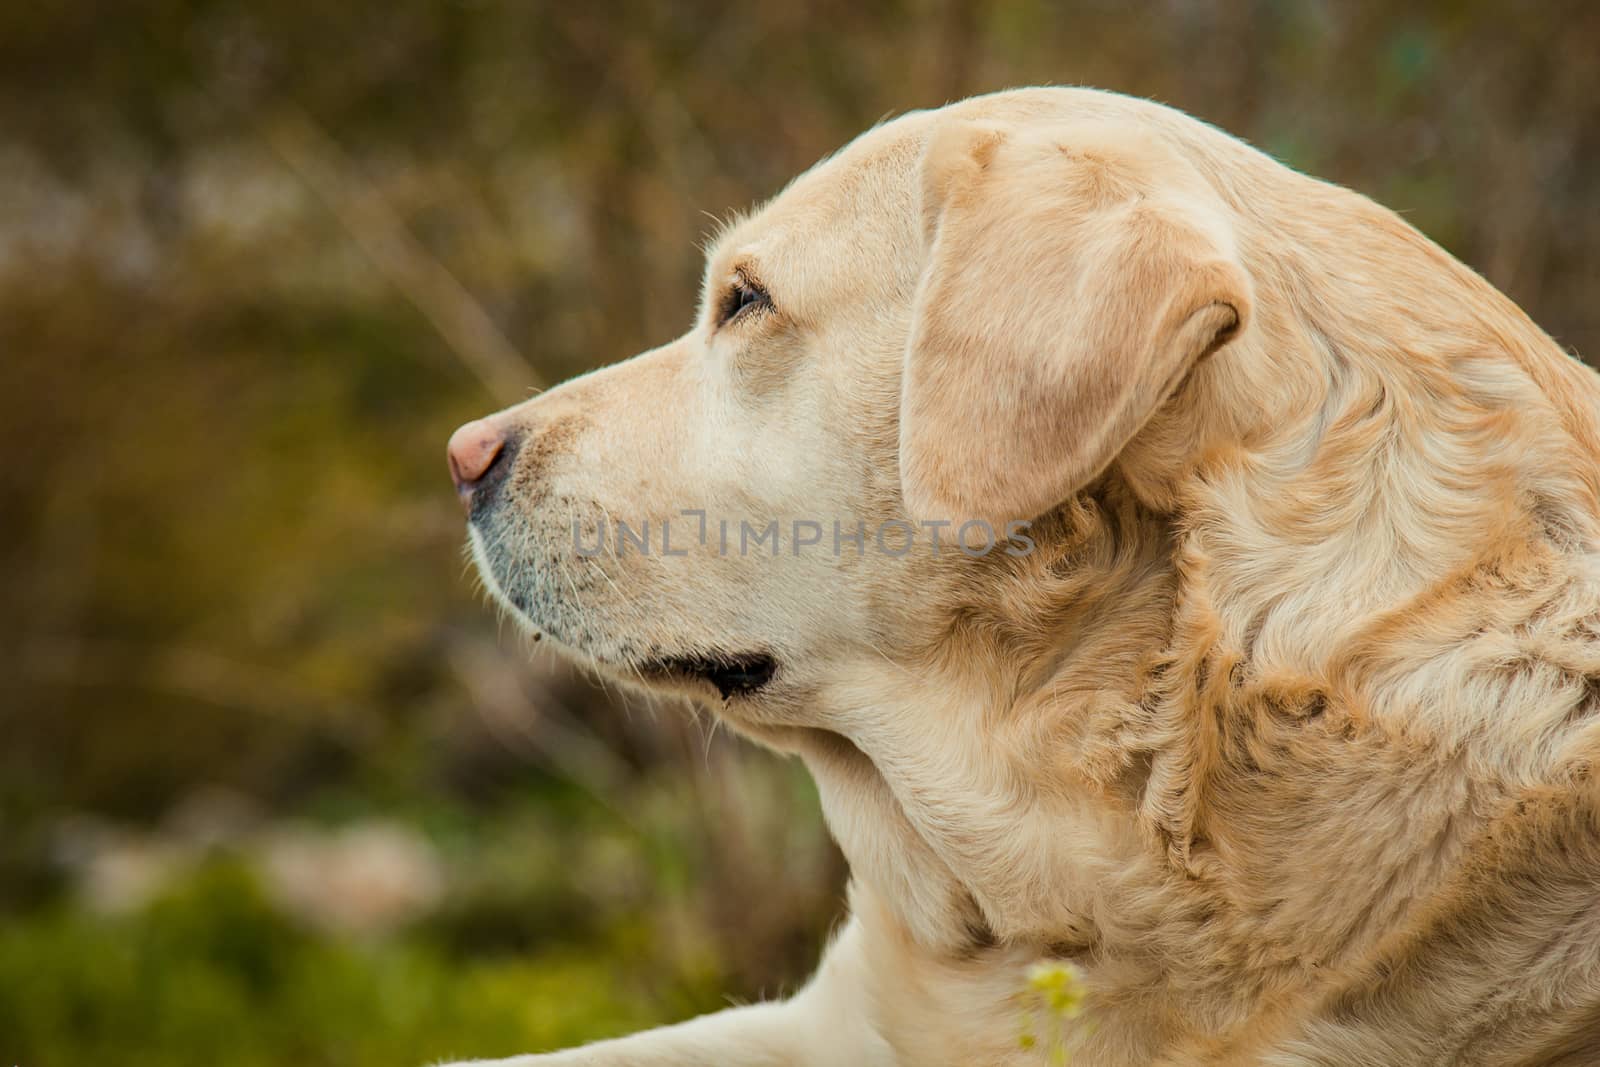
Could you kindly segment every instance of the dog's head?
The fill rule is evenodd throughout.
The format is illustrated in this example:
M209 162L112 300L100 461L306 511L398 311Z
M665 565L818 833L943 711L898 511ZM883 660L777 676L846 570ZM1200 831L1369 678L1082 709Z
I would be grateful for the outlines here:
M491 589L530 627L611 676L716 701L741 725L790 723L820 688L872 663L885 670L959 631L963 599L953 594L1011 581L1066 528L1048 517L1107 471L1206 357L1248 328L1252 295L1221 199L1146 105L1083 91L1015 93L907 116L872 131L806 174L760 211L728 228L710 251L695 325L682 338L463 427L450 442L451 468L469 512L473 551Z

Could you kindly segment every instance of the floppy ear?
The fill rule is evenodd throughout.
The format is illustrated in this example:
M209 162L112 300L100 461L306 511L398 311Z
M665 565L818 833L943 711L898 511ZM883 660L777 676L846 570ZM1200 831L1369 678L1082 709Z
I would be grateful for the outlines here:
M1168 148L1130 138L1129 132L1088 126L1023 137L996 127L962 122L936 133L923 162L923 220L928 260L916 296L904 371L899 437L902 490L907 509L916 517L1003 522L1033 518L1065 500L1101 473L1200 359L1239 333L1249 316L1250 282L1234 257L1229 231L1198 188L1199 178Z

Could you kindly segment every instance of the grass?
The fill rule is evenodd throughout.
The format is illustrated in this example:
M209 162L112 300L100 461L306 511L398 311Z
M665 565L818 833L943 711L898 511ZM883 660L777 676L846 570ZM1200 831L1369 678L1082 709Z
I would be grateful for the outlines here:
M368 944L328 937L301 926L272 908L247 870L214 862L135 915L104 917L64 906L9 921L0 931L0 1062L28 1067L56 1067L100 1063L131 1067L276 1067L289 1062L301 1067L387 1067L544 1050L661 1023L659 1004L635 993L612 952L583 952L573 947L518 958L457 958L419 934Z

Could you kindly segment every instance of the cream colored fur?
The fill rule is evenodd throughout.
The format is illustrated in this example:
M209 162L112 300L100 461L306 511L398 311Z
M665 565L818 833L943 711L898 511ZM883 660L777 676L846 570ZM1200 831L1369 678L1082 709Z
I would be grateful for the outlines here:
M1165 107L1090 90L1036 89L978 98L874 128L723 235L710 254L700 317L685 337L494 416L519 442L509 482L472 534L487 580L528 625L605 673L711 703L733 729L806 761L853 874L852 915L799 995L516 1065L979 1067L1043 1062L1019 1046L1021 976L1031 961L1062 956L1084 967L1093 993L1073 1065L1596 1064L1600 1056L1600 582L1600 386L1495 289L1391 213L1360 196L1297 174L1224 134ZM575 555L569 526L668 519L691 507L734 519L1032 520L1033 554L971 557L921 537L910 554L806 552ZM650 673L662 656L770 651L779 667L769 686L722 702L708 684ZM774 308L719 322L739 270L769 290Z

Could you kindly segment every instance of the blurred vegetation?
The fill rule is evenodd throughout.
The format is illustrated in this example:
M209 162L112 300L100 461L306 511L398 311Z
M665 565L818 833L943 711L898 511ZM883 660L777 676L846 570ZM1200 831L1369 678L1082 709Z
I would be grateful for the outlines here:
M391 1063L564 1044L794 986L839 913L842 875L804 776L672 707L639 707L520 647L483 604L459 552L463 529L443 473L442 444L454 425L552 382L675 336L689 321L708 218L747 205L884 115L1013 84L1085 82L1168 101L1396 208L1512 295L1565 345L1594 357L1600 342L1600 9L1591 3L1076 3L575 4L421 0L139 0L107 7L74 0L0 8L0 673L0 1058L9 1063ZM352 829L379 824L381 864L350 845L351 899L334 909L316 876Z
M602 1032L624 1033L655 1018L639 1001L620 995L630 987L625 960L585 951L546 952L527 960L492 958L460 963L415 937L358 947L314 936L272 909L246 874L221 865L192 878L133 918L105 919L56 910L0 932L0 1035L29 1062L168 1067L178 1064L278 1067L288 1063L342 1067L379 1067L574 1043Z

